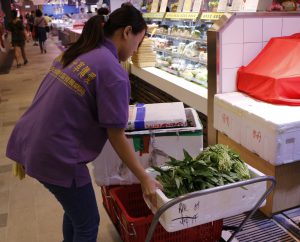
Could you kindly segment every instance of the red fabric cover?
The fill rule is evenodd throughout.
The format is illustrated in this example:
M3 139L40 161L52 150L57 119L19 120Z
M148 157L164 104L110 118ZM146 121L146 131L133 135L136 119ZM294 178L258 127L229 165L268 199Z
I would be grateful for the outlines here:
M242 92L244 92L257 99L274 104L280 104L294 106L300 106L300 33L285 37L272 38L265 47L254 60L245 67L243 66L239 68L237 75L237 89Z

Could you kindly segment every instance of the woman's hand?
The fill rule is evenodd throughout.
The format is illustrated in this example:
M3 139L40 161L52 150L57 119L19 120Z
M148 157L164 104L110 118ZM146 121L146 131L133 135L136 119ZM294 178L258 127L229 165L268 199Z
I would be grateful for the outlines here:
M144 195L150 200L153 205L156 205L155 190L158 188L163 189L160 183L154 179L148 174L146 172L144 168L136 157L134 151L132 147L129 143L125 135L124 129L116 128L108 128L107 131L109 141L120 158L134 174L138 178L141 183Z
M149 200L153 206L157 207L156 194L156 189L163 189L162 185L156 180L151 177L152 176L147 175L145 178L140 180L142 188L143 193L146 198L149 199Z

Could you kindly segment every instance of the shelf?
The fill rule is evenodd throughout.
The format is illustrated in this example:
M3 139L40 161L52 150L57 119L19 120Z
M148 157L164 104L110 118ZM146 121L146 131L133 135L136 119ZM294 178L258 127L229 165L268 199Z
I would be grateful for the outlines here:
M199 13L187 12L167 12L165 16L165 19L176 20L190 20L197 21L195 20L199 17Z
M207 115L207 97L208 93L207 89L195 83L188 81L183 78L176 76L154 67L139 68L134 65L131 65L131 73L136 76L140 78L150 84L171 95L177 99L194 108L205 115Z
M207 81L202 81L195 78L187 78L181 77L188 81L195 83L202 86L206 88L208 87ZM172 74L174 75L178 75L178 72L167 67L159 66L161 67L157 67L157 68Z
M164 12L154 12L152 13L143 13L143 17L147 19L152 19L152 20L156 19L161 20L164 18L165 14Z
M157 33L153 34L156 35L162 36L169 39L171 38L172 39L184 40L189 41L194 41L199 42L204 45L207 45L207 41L202 39L189 37L178 36L165 34ZM149 34L151 35L150 32Z
M155 51L160 52L173 56L171 57L179 58L187 60L201 64L207 66L207 62L204 61L199 59L198 57L189 57L185 56L182 54L174 53L170 51L164 49L154 48L152 49Z

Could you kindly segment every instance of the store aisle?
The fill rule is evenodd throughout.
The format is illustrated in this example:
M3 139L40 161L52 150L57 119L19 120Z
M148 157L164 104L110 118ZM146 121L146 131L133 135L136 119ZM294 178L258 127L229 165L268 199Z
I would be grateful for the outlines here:
M16 63L14 62L9 74L0 75L0 242L57 242L62 241L61 225L62 219L62 209L47 190L35 180L28 177L21 181L12 176L12 162L5 157L5 151L8 138L16 122L30 104L38 86L53 60L60 52L55 43L56 39L51 37L47 41L47 54L40 54L39 47L34 46L28 42L26 47L29 63L21 68L16 68ZM121 241L114 227L107 216L102 204L100 188L94 185L101 216L101 223L98 241L109 242L117 242Z

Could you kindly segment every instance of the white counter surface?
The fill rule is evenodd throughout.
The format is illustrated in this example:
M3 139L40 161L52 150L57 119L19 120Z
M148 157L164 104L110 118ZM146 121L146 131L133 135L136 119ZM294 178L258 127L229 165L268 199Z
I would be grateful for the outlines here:
M140 78L150 84L167 93L180 101L181 101L200 112L207 115L207 89L194 83L188 81L180 77L176 76L154 67L139 68L131 64L131 73L136 76Z

